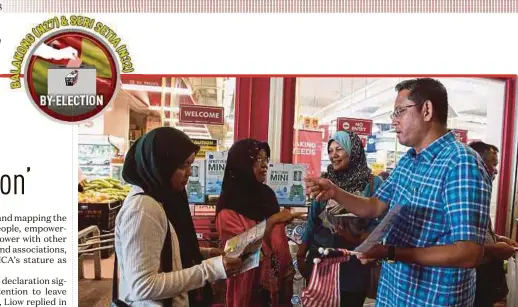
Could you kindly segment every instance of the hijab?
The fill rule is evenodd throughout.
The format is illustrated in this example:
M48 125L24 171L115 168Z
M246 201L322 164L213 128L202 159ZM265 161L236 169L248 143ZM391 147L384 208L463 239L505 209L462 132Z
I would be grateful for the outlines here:
M347 167L343 170L334 170L333 166L329 165L323 177L328 179L345 191L352 193L364 192L363 191L369 182L371 171L367 164L366 157L362 142L358 135L353 132L347 131L338 131L332 136L328 142L328 150L333 141L337 142L345 150L349 157L349 162Z
M270 157L270 148L267 143L258 141L254 139L244 139L236 142L229 150L227 160L222 186L222 192L219 198L216 209L217 214L224 209L232 210L250 219L257 221L261 221L280 211L279 205L275 195L272 189L263 183L257 181L253 171L253 166L261 149L265 151L268 157Z
M328 142L328 151L332 142L335 141L345 150L349 157L349 162L346 168L342 170L335 171L332 165L328 165L328 171L323 177L328 179L345 191L355 194L360 194L364 191L372 176L371 171L368 167L362 142L358 135L349 131L338 131L332 136ZM347 221L349 230L355 237L367 229L368 223L367 219L360 218ZM329 213L333 214L345 213L343 207L336 202L328 202Z
M122 175L124 180L143 189L146 194L162 204L168 220L173 226L179 242L182 266L185 269L201 263L202 258L191 215L186 190L176 191L171 188L170 179L177 169L183 166L186 160L194 153L199 152L199 146L195 145L185 133L174 128L168 127L162 127L153 130L138 139L129 150L124 163ZM209 285L205 285L203 296L211 299L212 292ZM194 304L194 297L199 293L195 291L189 291L190 305Z

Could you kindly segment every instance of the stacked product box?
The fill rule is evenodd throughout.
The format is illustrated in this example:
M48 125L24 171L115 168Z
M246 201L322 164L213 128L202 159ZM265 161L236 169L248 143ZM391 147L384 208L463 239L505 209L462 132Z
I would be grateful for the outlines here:
M225 169L228 152L226 151L222 151L220 152L207 152L206 155L205 164L206 174L205 172L206 184L205 191L207 196L219 196L221 192L222 183Z
M205 160L200 159L194 161L191 167L192 171L192 174L189 179L187 186L187 191L188 199L189 203L194 204L201 204L205 203Z
M294 164L270 163L267 176L267 183L274 191L280 205L285 206L304 206L306 200L304 179L307 172L307 167L303 164Z

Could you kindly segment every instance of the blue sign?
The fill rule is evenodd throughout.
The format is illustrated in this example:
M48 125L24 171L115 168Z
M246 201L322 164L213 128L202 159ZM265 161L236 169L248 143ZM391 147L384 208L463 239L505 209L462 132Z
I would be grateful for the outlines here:
M367 142L367 146L366 151L367 153L371 153L376 152L376 136L374 135L372 135L368 137Z

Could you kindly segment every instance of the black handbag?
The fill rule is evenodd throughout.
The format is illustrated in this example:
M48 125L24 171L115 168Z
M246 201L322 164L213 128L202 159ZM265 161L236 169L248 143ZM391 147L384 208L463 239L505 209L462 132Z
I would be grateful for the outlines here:
M477 268L477 296L481 295L490 298L493 303L500 301L506 298L509 291L507 284L506 279L503 263L503 261L497 260L492 261L481 265Z
M506 279L506 273L504 267L504 261L500 260L490 260L489 262L481 264L476 270L477 282L476 281L477 291L477 296L485 296L491 298L493 304L506 298L509 291ZM490 227L489 232L495 242L497 241L496 236Z
M162 271L165 273L172 271L172 254L171 233L170 229L169 222L167 222L168 226L167 232L164 243L161 253L161 257ZM131 306L119 299L118 286L118 267L117 254L115 251L114 272L113 277L112 294L112 298L111 307L128 307ZM161 301L164 307L168 307L172 306L172 298L168 298Z

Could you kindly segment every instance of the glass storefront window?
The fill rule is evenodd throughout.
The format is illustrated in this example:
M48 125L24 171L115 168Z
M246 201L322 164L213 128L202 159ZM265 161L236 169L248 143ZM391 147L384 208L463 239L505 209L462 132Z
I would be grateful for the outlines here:
M329 164L327 152L327 140L338 128L348 127L364 134L367 162L375 174L384 171L391 171L408 149L398 143L390 119L396 94L395 85L401 81L410 78L350 78L297 78L296 107L294 137L295 143L294 162L312 163L311 168L324 172ZM477 78L437 78L447 88L450 103L448 125L449 129L455 129L459 138L466 143L476 140L481 140L501 148L503 111L505 96L505 82L500 80ZM494 221L498 184L496 179L493 185L493 198L491 214ZM310 159L306 154L313 154L307 148L318 150ZM320 132L320 144L316 145L312 143L318 139L317 133Z
M192 138L198 140L213 140L218 146L217 150L226 150L234 143L234 108L235 78L197 77L172 77L150 76L135 77L130 76L123 79L122 89L132 95L132 99L139 102L131 104L131 108L129 142L131 143L142 134L157 127L164 126L171 126L183 131ZM217 124L205 124L180 122L179 115L180 105L223 108L223 125ZM209 109L193 109L193 112L207 111Z

